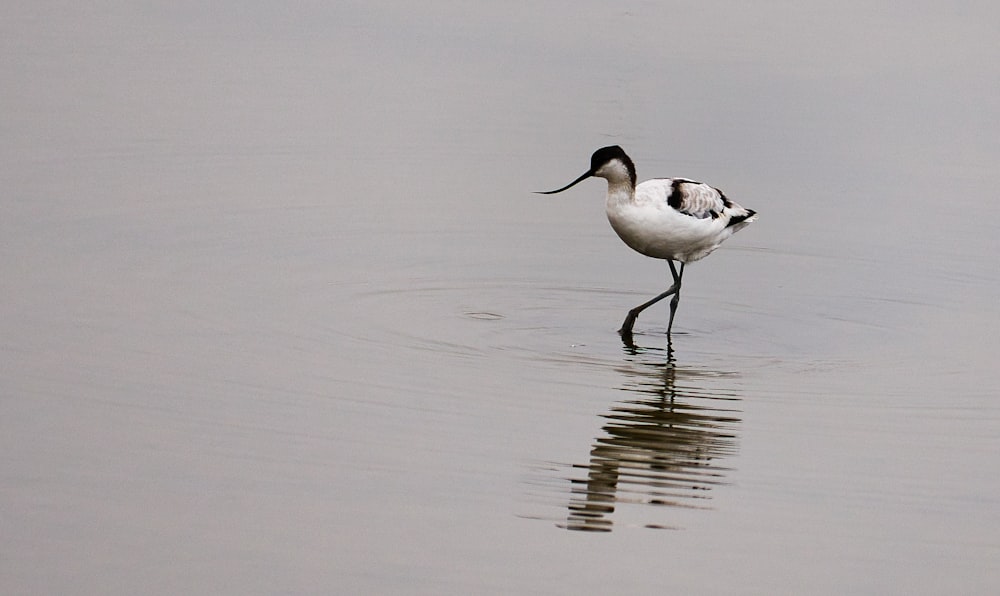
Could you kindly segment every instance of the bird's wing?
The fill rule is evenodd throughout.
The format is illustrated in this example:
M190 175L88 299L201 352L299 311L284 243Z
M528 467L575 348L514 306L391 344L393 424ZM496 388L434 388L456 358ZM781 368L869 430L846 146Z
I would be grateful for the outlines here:
M642 190L667 202L669 206L678 212L698 219L717 218L732 204L720 190L706 184L682 178L667 178L645 181L638 190Z

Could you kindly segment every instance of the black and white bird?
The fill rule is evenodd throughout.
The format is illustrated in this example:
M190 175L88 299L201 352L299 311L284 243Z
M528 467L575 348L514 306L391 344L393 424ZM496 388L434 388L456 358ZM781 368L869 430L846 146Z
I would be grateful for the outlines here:
M659 178L637 183L635 165L620 146L608 146L593 152L590 169L577 179L563 188L537 194L555 194L566 190L589 177L599 177L608 180L606 213L612 228L629 247L646 256L667 260L674 283L664 292L629 311L619 332L629 342L636 318L646 308L671 295L670 316L667 331L670 335L679 298L685 264L704 258L721 245L724 241L756 219L756 211L743 207L728 199L721 190L706 184L683 178ZM679 261L679 269L673 262Z

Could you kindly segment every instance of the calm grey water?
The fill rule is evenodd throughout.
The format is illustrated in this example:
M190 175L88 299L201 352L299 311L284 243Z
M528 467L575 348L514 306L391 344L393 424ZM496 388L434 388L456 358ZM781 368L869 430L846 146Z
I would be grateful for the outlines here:
M5 594L559 594L992 593L1000 589L1000 395L1000 206L994 183L1000 156L1000 10L992 3L921 2L883 9L864 3L548 3L534 7L348 2L326 3L41 3L9 6L0 25L0 588ZM628 309L666 288L669 271L623 246L603 218L603 180L548 198L529 193L564 185L584 170L594 148L621 143L636 161L639 177L686 176L718 186L762 217L706 260L690 266L670 345L665 304L641 315L633 351L614 333Z

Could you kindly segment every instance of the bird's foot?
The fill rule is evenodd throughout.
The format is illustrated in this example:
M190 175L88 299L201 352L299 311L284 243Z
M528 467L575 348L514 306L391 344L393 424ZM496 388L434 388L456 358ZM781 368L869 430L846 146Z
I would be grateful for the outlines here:
M626 318L622 326L617 332L623 337L627 336L631 337L632 333L633 326L637 317L630 312Z
M633 338L633 326L637 317L637 313L630 311L618 332L620 335L624 344L628 347L634 347Z
M636 308L629 311L619 332L621 334L631 334L635 322L642 308Z

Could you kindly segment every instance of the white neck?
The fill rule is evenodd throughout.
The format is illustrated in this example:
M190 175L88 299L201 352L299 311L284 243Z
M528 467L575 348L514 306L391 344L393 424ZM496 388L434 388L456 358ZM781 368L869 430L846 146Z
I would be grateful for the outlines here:
M631 202L634 198L634 194L635 190L627 176L624 180L617 180L613 182L609 179L608 187L607 202L608 206L616 205Z

